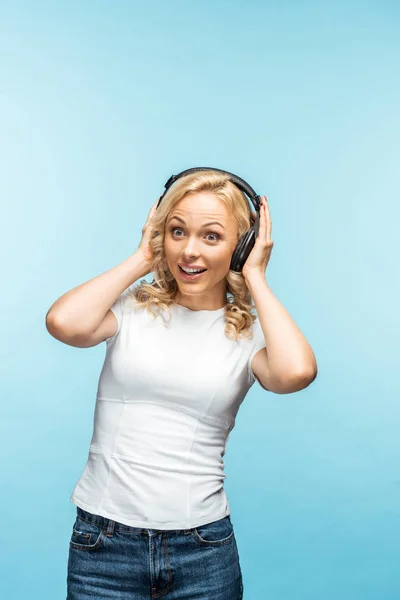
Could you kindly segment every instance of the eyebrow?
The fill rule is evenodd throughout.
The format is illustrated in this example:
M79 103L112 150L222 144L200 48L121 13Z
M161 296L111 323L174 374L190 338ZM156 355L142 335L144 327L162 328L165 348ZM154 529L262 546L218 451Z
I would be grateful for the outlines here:
M212 221L204 224L203 223L203 227L206 227L213 224L219 225L220 227L224 228L224 227L220 222L216 221ZM185 224L185 221L179 217L177 216L173 216L170 220L171 222L174 218L175 219L179 221L184 224Z

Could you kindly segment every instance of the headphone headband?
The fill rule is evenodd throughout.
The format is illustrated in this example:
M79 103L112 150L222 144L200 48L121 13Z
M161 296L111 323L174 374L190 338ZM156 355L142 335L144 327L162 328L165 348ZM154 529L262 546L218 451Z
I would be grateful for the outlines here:
M199 167L195 168L190 168L170 177L165 185L165 189L159 200L157 207L159 206L164 196L173 183L180 178L191 173L203 171L215 171L227 175L230 181L236 185L240 190L246 194L253 205L257 213L260 210L261 198L247 182L238 176L228 171L223 170L211 167Z

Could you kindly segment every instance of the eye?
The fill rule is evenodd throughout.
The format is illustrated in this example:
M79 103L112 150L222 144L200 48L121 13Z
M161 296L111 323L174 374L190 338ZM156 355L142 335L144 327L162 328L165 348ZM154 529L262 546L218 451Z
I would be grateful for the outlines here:
M219 234L218 234L214 232L211 232L206 235L213 235L217 237L219 240L220 238ZM215 241L217 241L216 239Z
M178 230L182 230L179 228L171 228L171 232L174 234L175 231Z
M210 240L213 241L217 241L220 239L220 235L214 232L208 232L207 236L208 235L216 236L217 239ZM177 230L179 231L183 231L182 228L173 227L171 230L172 233L174 234ZM181 237L183 236L179 236L177 237Z

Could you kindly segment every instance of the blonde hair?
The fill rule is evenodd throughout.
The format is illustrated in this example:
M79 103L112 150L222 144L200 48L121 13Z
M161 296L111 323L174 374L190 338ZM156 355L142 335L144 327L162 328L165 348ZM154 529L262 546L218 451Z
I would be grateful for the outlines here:
M151 270L154 274L154 279L152 283L142 280L132 293L137 303L148 309L153 316L157 316L152 309L152 305L168 311L170 316L170 306L174 304L178 287L176 281L168 267L164 253L165 228L169 215L176 205L188 194L202 192L210 192L225 203L237 221L238 227L238 241L246 232L254 221L245 195L237 186L230 181L227 175L212 170L208 170L189 174L178 179L167 191L160 205L154 213L152 221L156 235L149 243L153 258ZM255 310L250 293L242 274L229 270L226 279L225 329L225 333L229 339L236 341L240 338L253 338L250 328L257 317L250 310Z

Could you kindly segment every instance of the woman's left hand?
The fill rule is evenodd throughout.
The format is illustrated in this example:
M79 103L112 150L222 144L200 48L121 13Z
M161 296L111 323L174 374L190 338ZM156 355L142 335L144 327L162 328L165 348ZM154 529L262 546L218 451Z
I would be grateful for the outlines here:
M254 273L265 275L265 271L269 261L274 242L271 240L272 224L268 203L266 196L261 197L260 217L259 232L254 245L242 269L242 275L246 278L250 276ZM253 211L253 216L256 216Z

